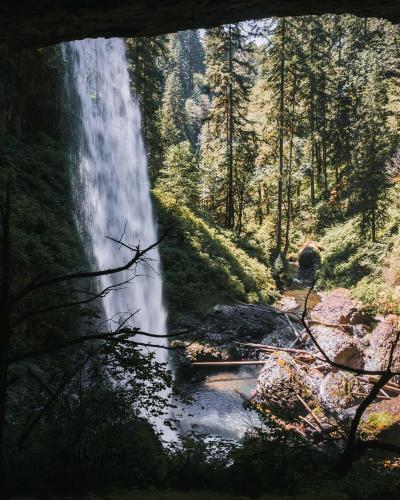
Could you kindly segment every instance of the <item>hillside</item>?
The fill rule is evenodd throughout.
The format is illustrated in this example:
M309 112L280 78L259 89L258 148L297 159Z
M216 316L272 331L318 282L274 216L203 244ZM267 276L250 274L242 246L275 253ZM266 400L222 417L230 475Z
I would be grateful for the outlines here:
M391 313L400 314L400 207L399 200L400 190L397 186L390 189L390 198L392 202L388 211L385 223L380 231L376 243L370 240L360 231L359 217L354 217L344 222L327 229L320 241L324 249L322 253L322 270L319 285L326 289L341 287L350 288L354 296L360 299L375 312L385 314Z
M166 299L170 316L173 321L183 311L203 311L209 307L218 303L231 303L235 301L270 303L276 298L278 294L271 270L267 263L261 260L257 253L262 253L255 246L245 245L230 231L219 228L170 196L156 189L154 195L160 234L168 228L172 231L160 245Z

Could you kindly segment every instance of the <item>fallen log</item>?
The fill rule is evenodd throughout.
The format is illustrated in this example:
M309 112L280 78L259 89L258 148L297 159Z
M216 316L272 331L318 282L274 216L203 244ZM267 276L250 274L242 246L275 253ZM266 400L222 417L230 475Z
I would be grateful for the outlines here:
M246 360L242 361L212 361L192 362L193 367L194 366L233 366L254 365L263 365L268 361L266 360Z
M384 386L384 390L387 392L392 392L398 395L400 394L400 386L391 382L389 382ZM358 376L359 380L370 385L373 385L376 380L375 376L371 376L367 377L363 376Z
M303 349L287 348L274 346L270 345L253 343L246 343L235 341L233 342L236 344L241 345L246 347L250 347L256 349L263 350L282 351L292 353L300 353L305 354L309 356L316 357L311 353Z
M242 377L228 378L224 378L212 380L207 380L207 378L205 382L208 386L208 384L216 384L222 382L242 381L243 380L257 380L258 377L256 376L250 376L248 377Z

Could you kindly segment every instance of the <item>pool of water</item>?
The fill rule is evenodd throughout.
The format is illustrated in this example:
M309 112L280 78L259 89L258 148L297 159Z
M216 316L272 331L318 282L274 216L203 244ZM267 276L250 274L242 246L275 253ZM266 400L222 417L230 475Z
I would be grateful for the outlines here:
M194 426L198 431L207 435L236 440L242 438L247 431L259 423L256 413L245 409L243 405L245 399L251 396L256 387L258 375L261 369L260 367L247 367L226 371L226 370L208 375L202 383L190 388L190 395L193 399L191 403L183 406L182 410L182 417L179 422L180 431L187 434Z

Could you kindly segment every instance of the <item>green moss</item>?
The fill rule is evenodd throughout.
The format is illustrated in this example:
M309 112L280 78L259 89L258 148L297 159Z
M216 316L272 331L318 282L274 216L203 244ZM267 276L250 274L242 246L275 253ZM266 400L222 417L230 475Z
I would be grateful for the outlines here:
M256 256L256 250L252 255L246 250L240 247L236 236L231 232L216 227L170 196L159 190L154 190L156 209L161 232L168 227L172 227L171 235L160 245L166 297L170 313L174 316L180 312L193 311L202 311L217 303L230 303L237 301L269 303L275 300L278 294L270 268Z
M360 428L362 433L371 438L377 437L380 433L393 425L398 421L398 417L394 416L387 412L383 411L381 412L376 412L369 414L365 421L361 424Z
M7 136L0 143L0 204L4 202L6 184L10 186L11 220L11 271L14 292L39 275L45 276L69 273L86 264L82 244L74 223L73 214L69 166L62 144L43 134L37 134L19 138ZM17 349L26 348L31 341L50 338L52 342L73 332L79 326L79 310L68 309L37 317L29 321L21 339L18 335L14 337L13 348ZM49 294L33 294L22 303L24 309L33 309L44 304L48 306L61 299L56 294L66 293L66 289L60 286Z

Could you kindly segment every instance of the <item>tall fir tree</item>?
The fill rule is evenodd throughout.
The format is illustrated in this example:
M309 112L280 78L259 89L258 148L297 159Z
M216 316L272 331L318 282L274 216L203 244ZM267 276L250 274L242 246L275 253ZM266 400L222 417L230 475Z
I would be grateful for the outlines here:
M143 38L141 37L135 38L128 38L126 41L126 46L132 85L134 94L138 97L141 110L142 126L149 162L151 179L154 182L157 177L162 164L163 154L162 142L160 129L157 117L160 111L160 104L162 99L164 83L164 76L163 69L164 63L167 53L167 40L165 36Z
M212 193L214 199L211 203L216 216L222 221L225 227L233 229L236 223L238 190L236 184L239 174L240 165L237 161L239 144L241 148L245 147L250 143L243 138L249 133L249 123L245 116L247 103L252 82L252 66L250 58L252 47L250 38L238 24L224 26L208 30L205 39L206 63L206 77L211 96L211 105L204 135L203 151L204 151L204 168L213 170L217 165L225 166L225 173L221 173L214 181L219 185L208 186L208 193ZM209 178L212 182L212 174Z

